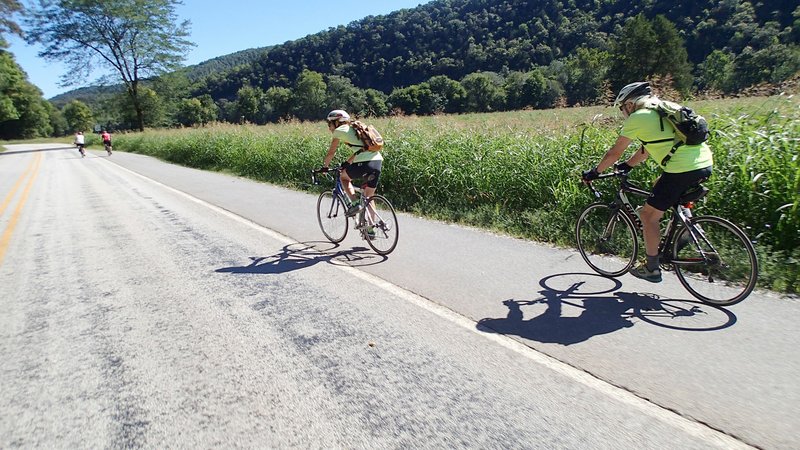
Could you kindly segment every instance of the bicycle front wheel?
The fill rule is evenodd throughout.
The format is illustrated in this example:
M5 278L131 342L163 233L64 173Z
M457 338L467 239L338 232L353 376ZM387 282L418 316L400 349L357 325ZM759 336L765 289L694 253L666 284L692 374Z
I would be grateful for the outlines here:
M374 251L380 255L387 255L393 251L397 244L399 236L399 229L396 214L394 208L384 196L376 195L369 198L367 203L368 207L363 210L364 218L367 228L367 243Z
M587 207L579 216L576 227L576 236L578 249L586 263L595 271L601 275L613 277L624 275L632 266L635 262L638 251L638 241L634 225L630 218L620 210L601 203L595 203Z
M757 282L758 266L756 255L752 244L743 231L725 219L712 216L698 216L690 220L695 233L691 233L686 227L680 229L673 242L673 254L675 258L672 262L679 280L690 293L701 301L718 306L732 305L745 299L753 290Z
M327 191L320 194L317 204L317 215L319 225L323 233L330 242L335 243L339 243L346 237L348 230L348 218L346 215L346 209L340 197L336 195L331 191Z

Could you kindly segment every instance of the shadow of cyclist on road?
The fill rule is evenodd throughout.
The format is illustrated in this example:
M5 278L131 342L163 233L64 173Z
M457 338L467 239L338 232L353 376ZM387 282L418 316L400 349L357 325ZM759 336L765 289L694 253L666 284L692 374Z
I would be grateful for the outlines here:
M535 300L520 300L508 299L502 302L509 309L506 318L487 318L479 321L477 327L484 332L512 335L543 343L555 343L567 346L585 341L595 336L611 333L634 325L636 318L658 326L686 331L707 331L725 328L735 323L735 316L727 310L690 301L662 299L652 294L617 291L621 284L616 280L608 280L616 284L611 288L597 289L591 274L558 274L541 279L540 284L544 289L539 291L541 297ZM553 289L546 284L557 276L571 281L565 289ZM526 320L523 306L532 317ZM582 278L586 281L575 281L575 275Z
M372 264L377 263L376 258L384 261L385 257L377 257L373 254L368 254L366 248L358 247L334 252L316 244L330 244L326 243L303 242L285 245L280 252L269 256L259 257L250 257L250 263L243 266L234 266L217 269L216 272L221 273L248 274L279 274L310 267L321 262L336 264L346 264L355 266Z

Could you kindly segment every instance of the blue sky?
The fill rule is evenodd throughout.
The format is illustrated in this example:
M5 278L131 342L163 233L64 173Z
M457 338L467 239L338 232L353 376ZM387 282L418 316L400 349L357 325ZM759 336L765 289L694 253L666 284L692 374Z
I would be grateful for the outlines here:
M340 25L344 25L370 15L383 15L404 8L412 8L431 0L302 0L292 1L256 0L184 0L184 4L178 7L176 12L180 20L191 20L191 41L198 45L188 53L184 65L193 65L215 57L250 48L279 44ZM13 53L17 62L27 72L29 81L41 89L46 99L75 88L62 88L57 85L60 77L66 71L59 63L48 63L36 56L40 48L36 46L29 46L16 36L6 36L12 46L7 50Z

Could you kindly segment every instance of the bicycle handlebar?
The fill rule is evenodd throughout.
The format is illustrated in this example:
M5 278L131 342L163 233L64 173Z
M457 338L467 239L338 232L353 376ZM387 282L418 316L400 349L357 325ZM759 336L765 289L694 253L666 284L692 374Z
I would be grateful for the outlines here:
M615 169L613 172L605 174L600 174L595 180L611 178L620 178L620 186L619 191L624 192L633 193L634 195L647 197L651 192L632 183L628 180L629 172L622 171ZM592 185L593 180L591 181L584 181L584 182L598 199L601 197L601 193Z
M332 173L337 174L344 169L340 166L336 166L329 168L321 167L317 169L312 169L311 172L312 182L315 186L319 184L319 180L317 175L322 173L328 175Z
M627 178L629 174L626 172L616 170L612 172L605 174L599 174L595 180L586 181L586 180L583 181L592 192L598 200L601 196L601 193L592 185L593 181L598 180L609 178L616 177L622 178L624 183Z

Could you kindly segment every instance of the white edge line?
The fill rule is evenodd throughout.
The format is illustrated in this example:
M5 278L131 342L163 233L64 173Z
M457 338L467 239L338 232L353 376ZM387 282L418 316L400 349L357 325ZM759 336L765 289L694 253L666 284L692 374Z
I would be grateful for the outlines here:
M609 383L591 374L525 345L507 336L480 332L476 326L477 322L433 301L389 282L381 278L350 266L335 264L333 266L352 276L356 277L428 311L448 321L519 354L532 361L619 401L634 407L654 418L725 449L741 448L746 449L755 448L729 435L703 424L687 418L638 396L629 391ZM285 245L296 244L297 240L179 190L114 163L119 168L229 218L254 229Z

